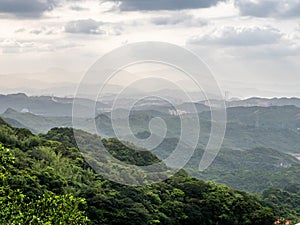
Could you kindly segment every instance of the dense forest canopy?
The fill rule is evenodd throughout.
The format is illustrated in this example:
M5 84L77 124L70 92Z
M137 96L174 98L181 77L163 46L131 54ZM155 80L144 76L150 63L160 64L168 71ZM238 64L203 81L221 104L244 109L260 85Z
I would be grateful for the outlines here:
M226 186L204 181L189 177L186 172L182 170L166 181L151 185L140 187L129 187L109 181L96 174L85 161L76 146L72 128L56 128L44 135L36 136L26 129L17 129L0 120L0 159L1 163L0 176L0 195L1 209L0 224L7 224L161 224L196 224L211 225L216 224L229 225L270 225L278 221L292 220L296 223L300 219L299 210L300 193L298 187L292 187L288 190L271 189L264 192L262 196L248 194L244 192L234 190ZM140 165L150 163L159 159L151 153L140 154L133 149L129 149L116 139L104 139L104 143L110 146L110 152L125 162ZM83 136L94 136L82 131Z

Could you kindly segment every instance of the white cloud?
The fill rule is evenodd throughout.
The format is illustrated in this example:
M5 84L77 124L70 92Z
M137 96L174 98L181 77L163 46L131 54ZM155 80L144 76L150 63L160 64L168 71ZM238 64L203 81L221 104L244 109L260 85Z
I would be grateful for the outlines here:
M67 42L63 40L58 40L53 43L49 43L49 41L43 40L38 41L36 40L22 40L10 39L6 39L0 42L0 48L2 49L2 53L9 54L20 54L29 53L36 52L34 53L47 52L57 52L57 51L69 48L73 48L82 46L83 45L72 42Z
M12 39L7 39L1 42L0 41L0 45L2 49L2 53L10 53L8 54L15 53L13 54L20 53L25 53L31 51L49 51L49 45L45 44L39 44L34 42L26 41L20 41Z
M282 35L280 31L276 29L268 27L222 27L224 28L214 30L208 34L204 35L196 36L191 37L188 41L188 44L211 45L237 46L247 46L266 45L278 43L282 37Z

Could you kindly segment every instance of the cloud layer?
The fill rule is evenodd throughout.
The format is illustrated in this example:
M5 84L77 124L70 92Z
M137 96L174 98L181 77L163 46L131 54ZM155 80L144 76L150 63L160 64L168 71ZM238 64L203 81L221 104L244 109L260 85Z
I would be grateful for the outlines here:
M285 18L287 18L300 17L300 0L235 0L235 4L238 8L240 11L241 15L245 16L264 17Z
M92 34L103 34L106 32L99 27L104 23L96 21L92 19L87 19L85 20L79 20L68 22L65 26L65 32L69 33L73 33Z
M273 28L267 27L259 28L261 27L225 27L225 28L212 31L212 32L207 35L201 36L195 36L191 38L188 42L190 44L213 45L238 46L246 46L267 45L277 43L279 42L282 36L279 30Z
M149 10L176 10L189 9L204 8L208 8L215 5L219 2L223 1L225 0L121 0L120 3L120 10L127 11ZM114 1L115 3L115 0L107 0L110 1Z
M207 21L203 19L197 18L189 14L181 13L177 13L169 16L161 16L153 18L151 21L153 24L158 25L164 26L165 25L174 25L193 26L197 26L199 27L207 25L208 23Z
M52 10L55 5L55 4L54 0L1 0L0 3L0 13L7 13L12 14L18 17L39 17L46 11Z

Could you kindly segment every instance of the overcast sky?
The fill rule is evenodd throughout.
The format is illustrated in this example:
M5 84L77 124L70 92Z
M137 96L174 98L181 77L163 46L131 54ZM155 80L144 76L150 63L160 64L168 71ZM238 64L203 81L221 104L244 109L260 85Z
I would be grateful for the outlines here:
M0 0L0 92L5 92L23 87L34 89L43 88L50 88L55 84L66 85L79 82L87 69L101 56L107 52L128 43L143 41L164 41L182 46L194 52L201 57L213 72L223 91L229 91L231 97L263 96L267 97L280 96L300 96L300 0L143 0L105 0Z

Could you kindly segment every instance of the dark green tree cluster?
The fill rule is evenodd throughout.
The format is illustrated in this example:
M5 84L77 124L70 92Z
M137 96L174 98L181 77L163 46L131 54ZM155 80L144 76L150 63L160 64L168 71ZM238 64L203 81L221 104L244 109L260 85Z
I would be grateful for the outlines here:
M85 200L82 198L76 198L70 194L60 195L56 195L50 191L45 192L41 195L38 195L34 197L30 197L20 190L16 188L12 188L9 184L11 180L12 173L16 172L13 167L15 159L11 151L0 144L0 162L1 166L0 171L0 224L49 224L47 225L56 224L89 224L89 219L84 214L84 212L79 209L80 205L85 205Z
M299 187L293 185L286 188L290 190L284 190L273 188L271 188L265 191L264 192L262 196L265 201L270 202L270 206L272 207L274 212L279 216L285 220L298 221L299 223L300 219L300 194Z

